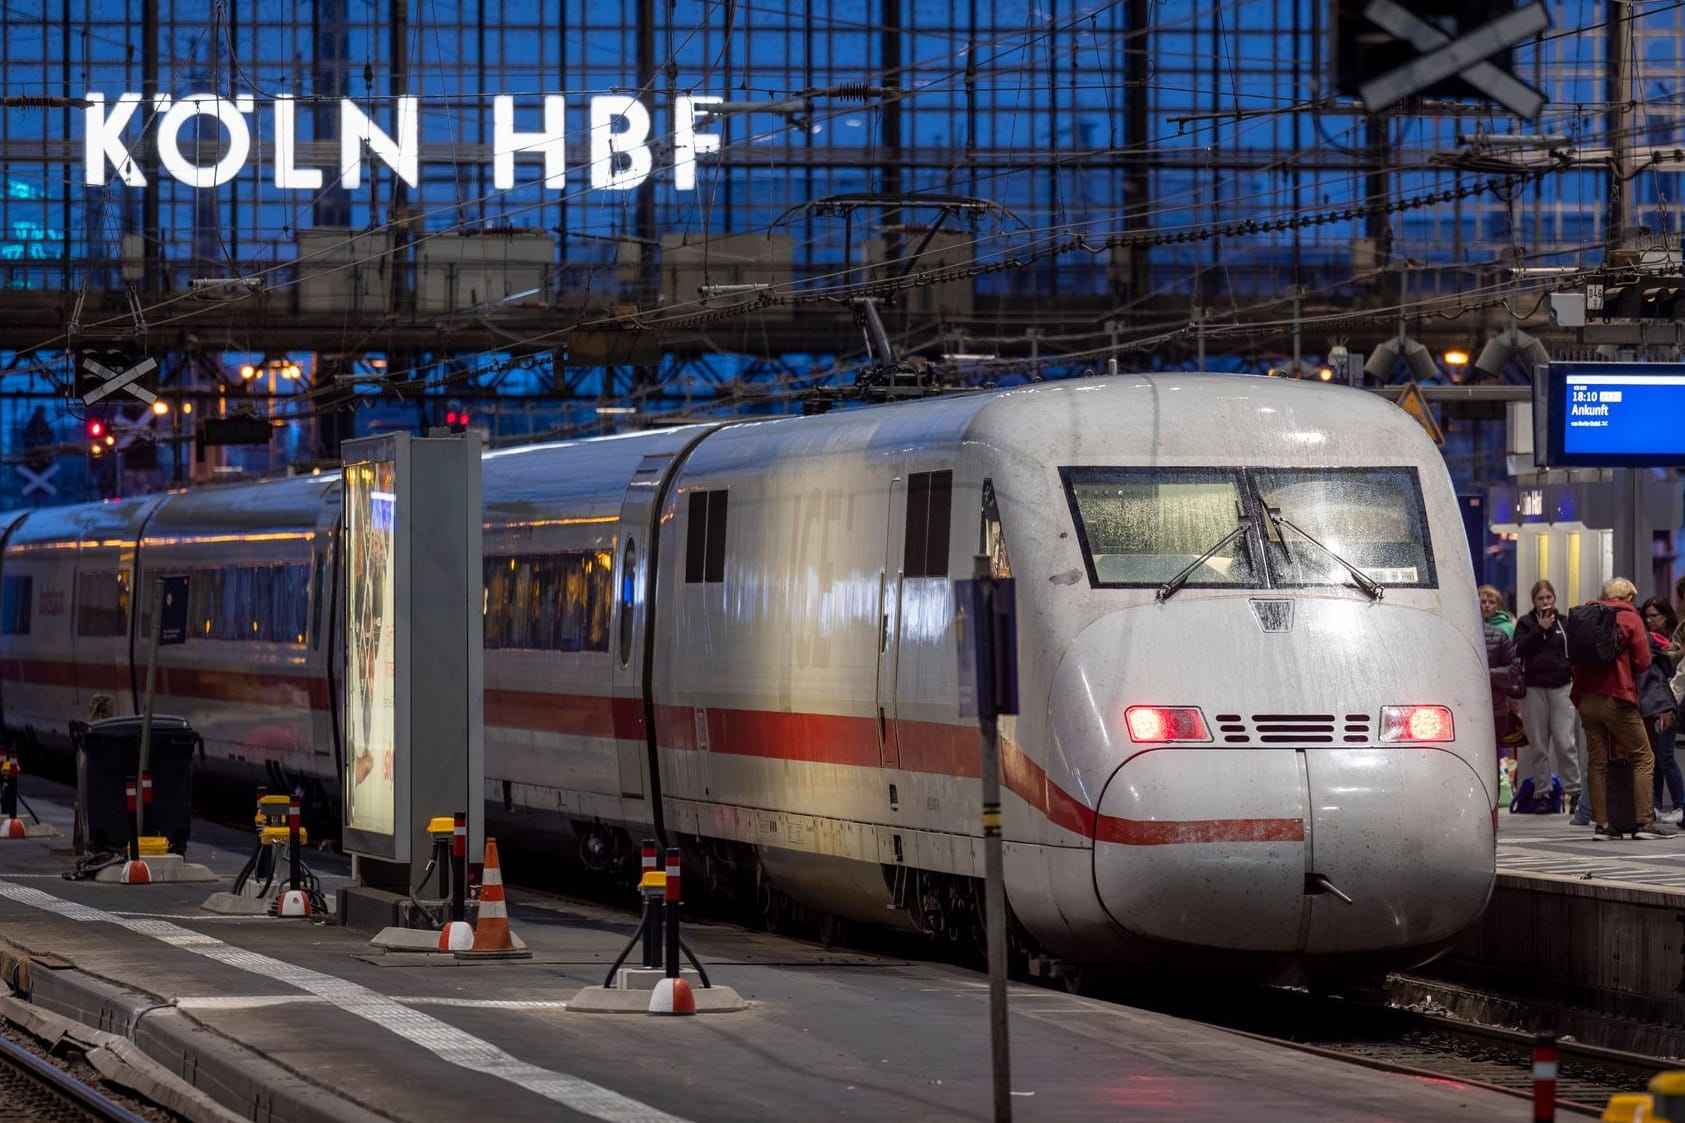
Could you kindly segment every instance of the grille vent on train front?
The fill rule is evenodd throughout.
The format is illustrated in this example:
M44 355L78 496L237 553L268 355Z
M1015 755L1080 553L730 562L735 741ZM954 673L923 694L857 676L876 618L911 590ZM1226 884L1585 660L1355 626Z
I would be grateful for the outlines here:
M1215 718L1217 739L1220 743L1237 744L1314 744L1367 743L1373 740L1372 719L1369 714L1256 714L1248 716L1236 714L1216 714Z

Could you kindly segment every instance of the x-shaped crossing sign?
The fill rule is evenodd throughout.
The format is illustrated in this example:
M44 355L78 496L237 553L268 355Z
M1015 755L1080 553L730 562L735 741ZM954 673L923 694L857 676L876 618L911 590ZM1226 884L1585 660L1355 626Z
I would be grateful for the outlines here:
M1371 0L1364 9L1365 18L1422 53L1420 57L1359 86L1359 95L1368 111L1374 113L1454 75L1525 120L1535 119L1546 100L1540 92L1486 59L1542 32L1551 23L1544 3L1532 2L1455 38L1393 0Z
M48 481L59 471L59 466L54 464L39 472L21 464L16 466L25 479L20 493L26 496L38 491L48 496L58 495L57 486Z
M99 384L81 395L85 404L92 405L120 390L149 405L157 400L157 396L143 386L137 385L138 380L156 370L158 365L154 359L147 357L120 371L111 369L92 355L82 357L82 369L99 380Z

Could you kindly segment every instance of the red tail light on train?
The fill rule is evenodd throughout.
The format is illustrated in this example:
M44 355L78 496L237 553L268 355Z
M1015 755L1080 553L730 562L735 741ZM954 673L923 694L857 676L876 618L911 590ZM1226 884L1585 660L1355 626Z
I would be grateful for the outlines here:
M1126 710L1125 721L1131 740L1138 743L1207 742L1212 740L1200 709L1193 707L1132 706Z
M1454 729L1451 712L1447 707L1438 705L1382 706L1380 739L1383 743L1410 742L1443 742L1452 740Z

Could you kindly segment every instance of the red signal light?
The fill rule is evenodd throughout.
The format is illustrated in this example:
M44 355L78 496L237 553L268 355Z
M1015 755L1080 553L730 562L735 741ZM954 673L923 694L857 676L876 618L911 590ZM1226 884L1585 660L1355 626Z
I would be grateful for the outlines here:
M1125 721L1131 740L1138 743L1205 742L1210 740L1210 734L1199 709L1194 707L1133 706L1126 710Z
M105 435L106 427L102 421L95 419L90 419L87 423L87 434L92 439L99 439Z
M1454 738L1454 725L1452 715L1448 707L1436 705L1382 706L1380 740L1385 743L1394 742L1447 742Z

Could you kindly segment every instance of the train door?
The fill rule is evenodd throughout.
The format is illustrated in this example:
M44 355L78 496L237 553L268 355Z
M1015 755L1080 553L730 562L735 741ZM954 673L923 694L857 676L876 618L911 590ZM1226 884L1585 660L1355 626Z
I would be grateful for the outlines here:
M900 652L901 618L905 578L902 569L907 496L905 475L898 466L893 469L888 495L883 566L880 570L879 609L879 644L876 687L877 724L882 765L886 768L899 768L900 760L896 702Z
M654 543L651 531L657 518L663 480L672 459L670 452L644 455L630 483L623 502L614 565L615 583L614 626L611 646L612 710L621 796L627 821L654 823L649 797L652 773L649 736L645 719L646 665L649 655L645 635Z
M901 521L894 692L897 766L922 770L952 717L954 661L950 567L953 475L952 469L918 470L909 464L902 473L904 501Z

